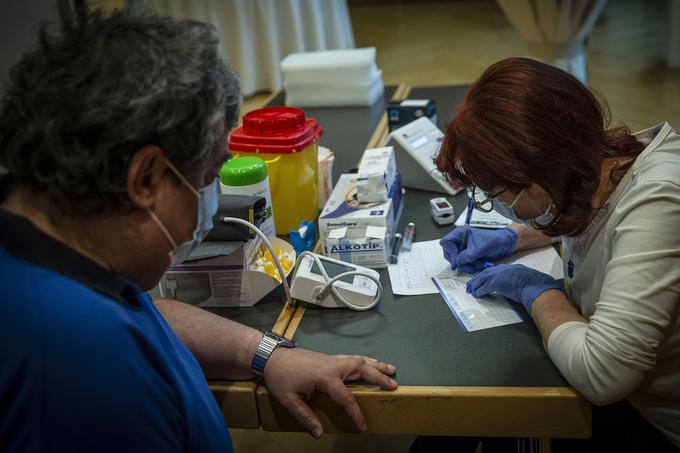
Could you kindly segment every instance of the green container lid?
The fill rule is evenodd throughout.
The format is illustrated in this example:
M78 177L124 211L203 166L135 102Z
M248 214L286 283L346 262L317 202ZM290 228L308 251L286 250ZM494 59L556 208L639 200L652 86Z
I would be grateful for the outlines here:
M223 184L227 186L244 186L256 184L266 179L267 175L267 166L263 159L252 156L245 156L234 158L224 163L220 171L220 179Z

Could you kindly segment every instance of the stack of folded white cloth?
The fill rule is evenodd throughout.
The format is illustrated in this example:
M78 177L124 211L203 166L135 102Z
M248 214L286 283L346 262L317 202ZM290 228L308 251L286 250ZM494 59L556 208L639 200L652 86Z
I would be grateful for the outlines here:
M375 62L376 48L362 48L311 52L290 54L281 62L281 66L286 94L286 104L301 107L348 106L370 106L383 95L382 71L378 70Z

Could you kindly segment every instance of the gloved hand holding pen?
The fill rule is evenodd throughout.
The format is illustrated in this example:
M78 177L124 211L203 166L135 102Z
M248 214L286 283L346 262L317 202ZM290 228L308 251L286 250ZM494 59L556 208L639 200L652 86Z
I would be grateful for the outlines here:
M517 241L517 235L512 229L508 228L497 230L490 230L466 227L457 227L440 240L445 259L450 262L453 270L458 268L467 273L475 273L488 267L487 262L505 257L511 254L515 249Z

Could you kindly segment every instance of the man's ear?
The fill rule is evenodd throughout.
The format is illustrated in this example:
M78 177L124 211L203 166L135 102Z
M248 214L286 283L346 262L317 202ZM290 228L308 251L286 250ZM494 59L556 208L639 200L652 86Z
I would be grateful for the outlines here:
M152 207L156 199L159 188L167 170L167 165L165 161L163 151L157 146L149 145L138 149L133 156L128 169L127 180L127 190L128 196L132 203L141 209L148 209Z

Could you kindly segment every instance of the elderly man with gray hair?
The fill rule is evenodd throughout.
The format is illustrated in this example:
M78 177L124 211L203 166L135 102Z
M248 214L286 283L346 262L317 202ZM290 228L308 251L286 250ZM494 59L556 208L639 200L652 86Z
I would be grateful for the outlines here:
M189 305L169 300L152 300L145 291L155 286L166 269L207 233L215 204L217 174L226 157L227 136L236 123L241 102L238 79L217 54L217 38L213 29L202 23L118 11L107 17L96 13L65 21L58 36L41 31L39 44L12 68L10 82L0 108L0 165L6 168L0 214L0 451L232 451L228 430L205 379L245 379L255 377L250 365L264 334ZM395 389L394 366L365 357L329 356L298 348L275 348L262 370L266 387L314 437L322 435L321 422L305 402L318 391L342 405L360 429L366 429L364 416L343 381L361 379L386 389Z

